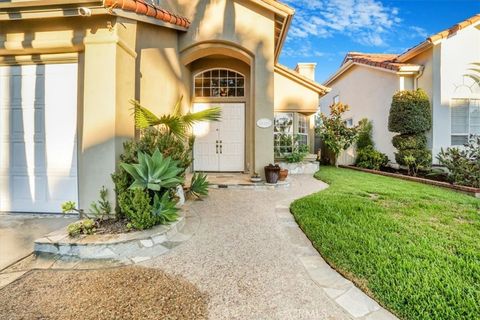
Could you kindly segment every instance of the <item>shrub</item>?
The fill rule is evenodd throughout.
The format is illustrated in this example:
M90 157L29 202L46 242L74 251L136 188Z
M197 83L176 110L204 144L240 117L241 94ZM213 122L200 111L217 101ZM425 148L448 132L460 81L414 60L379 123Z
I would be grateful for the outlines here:
M423 132L430 130L432 124L431 109L428 95L423 90L419 89L414 91L401 91L396 93L393 97L389 118L388 127L389 131L404 134L413 134Z
M372 122L365 118L359 121L358 130L357 149L359 150L370 146L374 147L374 143L372 138L373 126Z
M449 171L448 177L451 182L462 185L473 187L480 188L480 136L471 136L467 145L466 144L464 149L454 148L448 148L446 151L442 149L437 158L442 165L446 167Z
M419 169L424 168L429 168L431 165L431 152L426 148L427 144L425 135L427 131L431 129L432 122L430 102L426 93L423 90L419 89L415 91L401 91L396 93L393 97L389 117L388 127L391 132L401 133L392 139L392 144L396 147L398 151L394 156L398 164L407 166L410 174L416 175Z
M161 131L154 128L148 128L141 131L141 137L137 140L129 140L124 143L124 151L120 158L121 162L130 164L138 162L137 156L139 151L141 152L152 155L158 148L164 157L171 157L174 161L178 161L180 167L186 169L191 165L192 161L191 154L193 142L192 140L186 141L175 136Z
M430 168L432 161L432 156L430 151L426 149L405 149L403 150L399 150L399 152L395 153L395 158L397 163L408 166L410 165L406 162L412 163L412 158L408 161L405 160L406 157L413 157L416 165L417 169L424 168ZM413 169L415 168L410 168Z
M140 230L151 228L156 225L158 220L152 213L153 209L151 204L152 200L148 192L144 192L144 190L138 189L133 190L127 190L123 192L118 195L118 204L121 210L125 216L130 222L133 228Z
M407 134L403 135L397 135L393 137L392 142L393 146L399 150L408 149L425 149L427 146L427 139L425 135L426 134Z
M370 145L358 150L357 154L356 165L359 167L376 170L378 170L382 167L386 166L388 163L388 157L384 154L374 149L374 147Z

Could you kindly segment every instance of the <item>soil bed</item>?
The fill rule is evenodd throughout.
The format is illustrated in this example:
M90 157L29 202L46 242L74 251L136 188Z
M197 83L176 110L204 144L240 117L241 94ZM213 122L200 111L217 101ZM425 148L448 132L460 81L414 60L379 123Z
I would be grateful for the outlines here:
M0 319L10 320L23 319L93 319L97 320L110 319L207 319L207 308L208 298L193 285L182 278L165 274L160 270L138 267L125 267L121 268L81 271L75 270L68 271L62 270L33 270L18 280L0 290Z
M134 230L127 228L128 221L123 219L119 220L113 219L108 219L110 220L99 221L99 227L96 229L95 234L116 234L127 233Z

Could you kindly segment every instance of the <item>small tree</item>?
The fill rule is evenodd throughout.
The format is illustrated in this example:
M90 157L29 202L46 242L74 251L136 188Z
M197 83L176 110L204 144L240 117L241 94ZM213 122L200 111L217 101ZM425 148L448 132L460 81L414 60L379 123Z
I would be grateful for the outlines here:
M370 146L375 147L372 136L373 126L372 121L371 121L366 118L364 118L359 121L358 126L358 130L357 149L361 150Z
M432 125L431 108L428 96L423 90L419 89L414 91L401 91L396 93L393 97L389 117L388 127L390 132L400 133L392 139L392 144L399 151L394 155L398 164L407 166L410 174L416 175L419 168L430 168L432 159L431 152L427 147L426 132L430 130Z
M337 159L340 152L347 149L355 142L357 135L357 128L355 127L349 128L341 117L345 112L349 110L349 106L341 103L337 103L330 106L330 115L321 114L322 124L319 129L319 133L322 140L325 145L334 155L334 164L338 167Z

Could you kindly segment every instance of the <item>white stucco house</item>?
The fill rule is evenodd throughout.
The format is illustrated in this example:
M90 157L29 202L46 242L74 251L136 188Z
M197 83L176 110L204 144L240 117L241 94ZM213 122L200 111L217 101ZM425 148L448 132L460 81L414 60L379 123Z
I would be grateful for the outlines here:
M414 47L401 54L371 54L352 52L347 54L341 66L324 84L333 90L321 99L321 112L329 113L329 107L333 102L340 101L350 106L350 110L345 116L346 122L354 124L363 118L367 118L373 122L374 127L373 138L378 150L386 154L393 162L395 149L390 141L395 134L388 131L388 118L392 97L396 91L422 88L429 95L432 106L433 127L428 136L429 146L432 150L434 163L441 148L463 145L470 134L480 134L480 87L467 74L471 73L472 63L480 62L480 13L428 38Z

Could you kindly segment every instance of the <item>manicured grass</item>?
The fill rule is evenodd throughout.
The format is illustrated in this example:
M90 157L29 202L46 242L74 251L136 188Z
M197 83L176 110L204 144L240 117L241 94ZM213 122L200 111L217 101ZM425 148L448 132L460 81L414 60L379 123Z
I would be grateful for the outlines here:
M323 167L315 176L330 185L329 189L293 202L291 209L300 226L326 260L334 267L387 308L403 319L480 319L480 200L445 189L346 169Z

